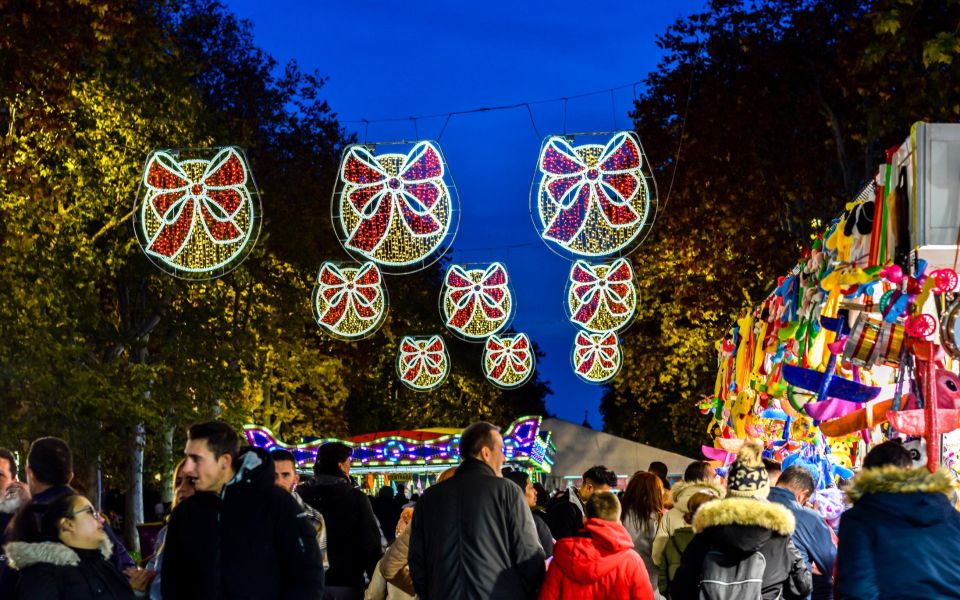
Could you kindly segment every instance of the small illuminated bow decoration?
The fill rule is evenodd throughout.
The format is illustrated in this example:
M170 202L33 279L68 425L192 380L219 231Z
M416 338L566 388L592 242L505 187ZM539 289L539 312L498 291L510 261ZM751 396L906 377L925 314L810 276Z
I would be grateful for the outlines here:
M435 217L432 210L440 197L446 192L446 185L443 181L444 169L439 151L429 142L419 142L407 155L396 176L391 175L370 151L361 146L354 146L349 149L341 165L341 179L352 186L347 192L347 199L361 219L346 241L346 246L365 252L372 252L382 243L393 220L399 217L413 236L424 236L434 234L442 230L443 226Z
M492 335L487 340L485 347L484 365L487 377L496 382L503 383L504 375L511 370L518 375L525 375L521 380L511 385L518 385L522 383L532 374L533 356L529 339L526 334L521 333L513 337Z
M583 227L592 203L597 202L605 220L611 227L618 228L636 224L640 218L629 203L642 186L637 171L642 165L641 150L635 138L627 132L615 135L605 146L595 166L588 166L569 143L563 137L555 136L550 138L541 155L539 167L545 178L546 188L549 198L561 208L546 227L544 237L564 243L569 242L579 234Z
M509 316L503 305L508 293L508 277L505 267L499 263L493 263L485 270L479 283L474 282L459 264L451 266L445 277L446 293L454 306L454 310L447 319L447 326L455 328L459 331L473 319L476 310L481 309L485 317L491 321L504 320Z
M321 267L318 278L319 282L319 293L328 305L318 319L321 324L335 328L346 315L348 307L352 307L358 318L362 320L377 319L381 314L375 305L381 294L382 277L378 268L373 262L366 262L351 275L347 275L333 263L325 262Z
M572 291L576 299L576 305L572 307L571 321L585 326L593 320L601 304L605 304L612 316L627 319L635 308L633 281L634 274L630 262L621 258L611 264L603 276L599 275L593 266L582 261L577 261L570 273Z
M618 367L620 362L620 353L618 341L616 334L612 332L604 334L591 334L583 332L578 332L575 341L574 357L575 369L581 376L588 377L596 362L599 362L600 369L609 377Z
M247 169L243 160L234 148L225 148L211 160L199 178L191 178L176 159L166 152L157 152L152 155L144 172L144 183L149 192L148 205L162 224L146 248L146 252L168 259L175 258L184 248L199 223L211 240L217 244L236 242L244 237L244 233L234 220L246 197Z
M407 336L401 340L398 365L400 370L401 379L407 384L419 389L428 389L436 385L446 374L448 363L446 349L443 339L437 335L426 338L415 338ZM417 383L422 377L426 377L431 381L430 385L424 386Z

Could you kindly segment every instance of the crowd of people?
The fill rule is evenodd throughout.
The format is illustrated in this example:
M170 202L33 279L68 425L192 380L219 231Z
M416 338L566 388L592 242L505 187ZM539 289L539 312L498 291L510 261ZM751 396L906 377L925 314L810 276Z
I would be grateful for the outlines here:
M97 509L70 486L74 467L69 446L55 436L34 440L25 462L23 482L14 453L0 448L0 599L314 599L318 600L479 599L801 599L960 598L960 513L956 510L955 481L948 473L914 469L911 454L899 443L886 442L873 448L846 493L850 506L821 506L837 496L817 490L816 474L797 464L786 469L762 457L760 445L746 443L722 478L709 463L695 460L673 486L662 462L633 474L623 490L617 490L617 474L601 465L584 472L581 485L551 494L525 472L506 467L500 429L482 421L464 429L460 438L461 464L446 471L419 497L386 487L371 499L350 477L352 447L335 441L320 446L312 478L301 483L294 454L282 449L241 448L239 434L223 422L213 421L190 426L183 461L176 467L174 504L152 554L137 565Z

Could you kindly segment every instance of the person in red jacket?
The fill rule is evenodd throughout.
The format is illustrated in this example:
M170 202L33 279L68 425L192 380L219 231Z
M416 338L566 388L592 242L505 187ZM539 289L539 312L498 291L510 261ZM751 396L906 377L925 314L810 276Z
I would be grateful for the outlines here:
M597 492L591 496L585 507L586 524L580 537L569 537L557 541L554 550L554 556L539 596L539 600L581 600L591 598L617 600L654 600L654 594L642 559L634 549L632 538L620 522L621 506L616 496L610 492Z

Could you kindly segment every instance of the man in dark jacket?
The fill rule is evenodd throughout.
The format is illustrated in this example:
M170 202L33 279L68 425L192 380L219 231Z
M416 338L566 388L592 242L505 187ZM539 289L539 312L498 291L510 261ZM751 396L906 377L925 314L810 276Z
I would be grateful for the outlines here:
M298 489L301 499L322 513L327 529L327 554L329 566L326 576L328 595L337 598L363 597L364 574L371 578L382 553L380 529L370 501L348 476L352 457L352 448L340 442L331 442L320 447L314 469L315 477Z
M45 505L64 494L76 493L69 485L73 478L72 452L69 446L64 440L54 437L43 437L34 441L27 456L26 470L29 493L24 495L33 505ZM112 545L112 551L108 559L119 571L124 572L136 567L134 562L114 531L105 522L104 529ZM7 569L0 572L0 592L7 592L15 588L18 575L14 570Z
M847 497L855 504L841 516L837 562L837 589L839 598L853 600L907 598L956 598L960 592L960 515L951 504L953 479L943 470L932 474L924 468L913 469L911 453L897 442L885 442L872 449L865 458L862 471L856 477Z
M555 540L576 535L584 526L584 506L592 494L599 491L609 491L617 486L617 476L613 471L602 465L597 465L587 470L582 477L582 484L580 488L571 487L551 500L546 509L547 521Z
M194 425L189 428L183 476L194 478L196 493L176 507L169 521L162 566L161 588L163 597L180 600L220 599L227 600L274 598L319 600L323 594L323 571L314 529L293 498L274 484L275 470L267 452L258 448L249 448L241 455L239 437L226 423L214 421Z
M715 597L711 594L715 588L722 588L726 597L754 597L759 592L763 600L803 600L812 590L811 574L791 539L795 524L793 516L784 506L764 500L769 492L768 476L761 458L762 448L757 443L746 443L728 473L727 497L722 500L706 503L697 510L693 521L694 537L686 548L671 585L671 600L689 600ZM705 569L710 569L710 576L705 576ZM759 572L752 571L757 565Z
M428 600L503 598L508 599L534 598L543 579L545 570L545 556L539 543L532 515L517 485L499 476L504 462L503 441L498 428L488 423L480 422L467 427L460 436L460 454L463 461L453 477L428 489L420 500L414 513L409 553L410 571L419 599Z
M818 574L813 576L813 600L830 600L832 596L834 563L836 558L836 548L828 525L817 512L805 506L816 488L811 472L797 464L781 472L777 483L770 491L769 500L784 506L793 514L796 524L792 539L799 552L803 556L808 568L816 566Z

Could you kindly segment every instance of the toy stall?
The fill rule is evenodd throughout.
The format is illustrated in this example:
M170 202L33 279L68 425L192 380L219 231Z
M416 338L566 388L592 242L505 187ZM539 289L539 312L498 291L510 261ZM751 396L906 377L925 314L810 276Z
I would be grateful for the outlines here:
M709 430L715 443L703 447L704 456L728 466L746 439L763 443L765 456L788 466L799 463L817 474L819 488L831 487L852 476L870 447L889 439L900 439L911 451L917 464L935 470L942 465L960 474L960 298L957 273L960 250L960 125L917 123L902 146L890 149L876 176L818 236L793 269L772 284L773 291L761 303L746 310L717 345L719 364L714 395L701 402L702 413L711 415Z
M382 487L402 483L407 490L419 492L433 484L440 473L449 468L460 464L459 443L461 428L436 428L370 433L343 439L312 439L296 444L287 444L281 441L267 428L253 424L244 426L245 438L250 445L263 448L269 451L279 448L288 450L296 457L298 471L307 476L311 475L320 445L331 442L341 442L353 448L350 475L363 490L373 494ZM541 428L542 416L527 416L518 419L502 432L506 464L515 469L528 471L536 481L551 472L556 452L550 433Z

